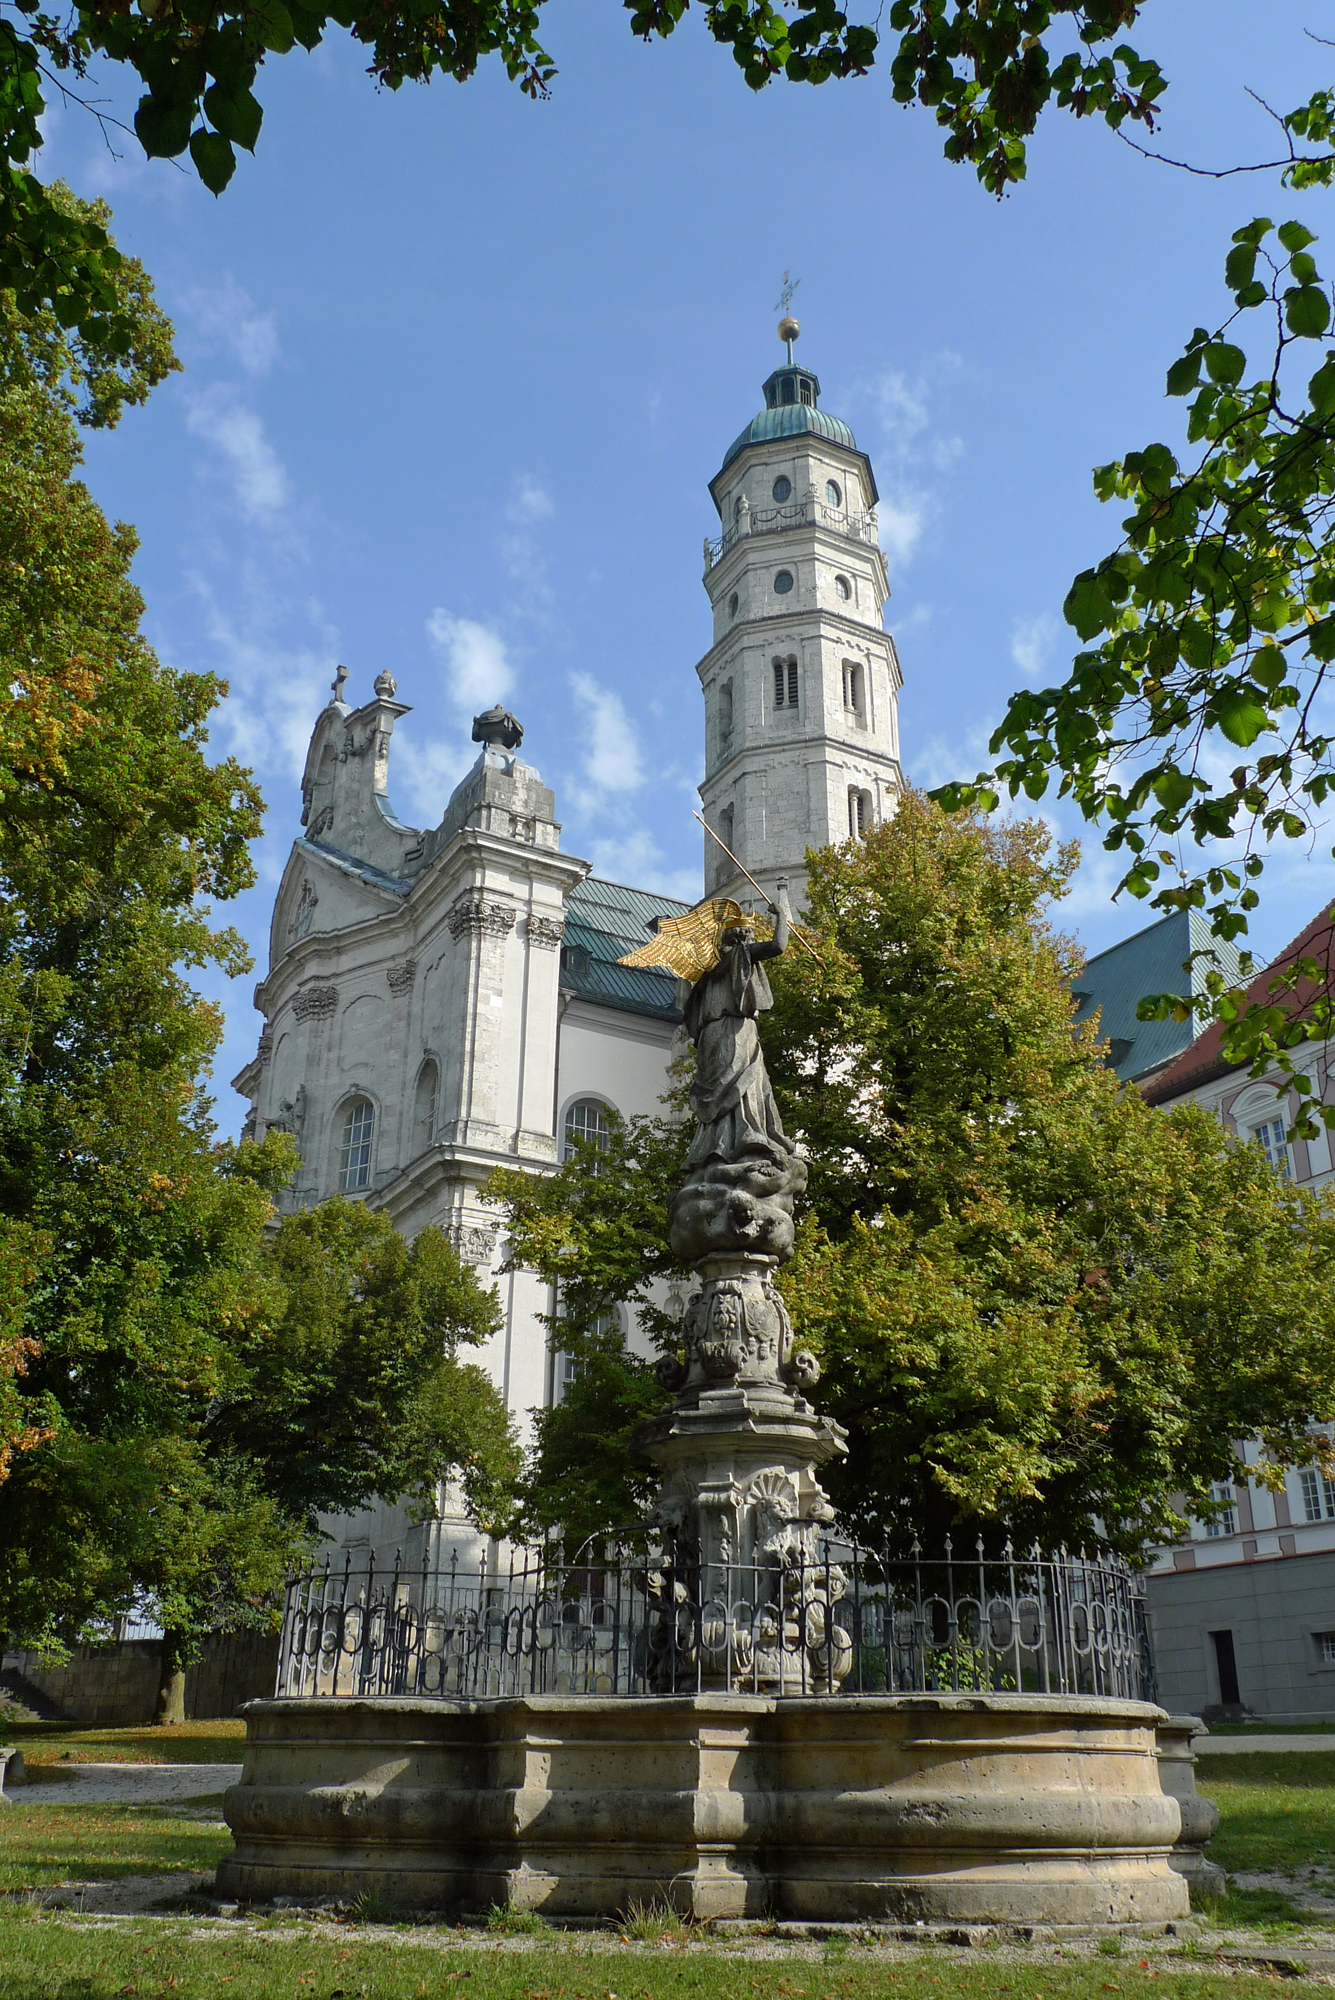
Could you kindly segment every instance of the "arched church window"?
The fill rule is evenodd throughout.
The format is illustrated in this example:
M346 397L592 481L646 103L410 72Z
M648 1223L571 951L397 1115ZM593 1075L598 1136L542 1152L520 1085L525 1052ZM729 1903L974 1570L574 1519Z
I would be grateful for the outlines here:
M843 496L838 483L833 480L828 480L826 486L826 501L833 508L838 509L842 507Z
M720 758L730 754L732 742L734 715L733 684L730 679L721 685L719 697L718 730Z
M791 405L796 401L794 379L789 375L783 379L781 385L781 402L785 405Z
M790 480L785 475L781 475L775 480L772 490L772 495L776 504L781 505L785 504L791 496L792 488Z
M774 680L774 705L776 709L788 708L795 709L798 704L798 664L795 656L789 656L786 660L778 657L772 661Z
M799 384L801 404L811 405L813 401L811 384L803 378Z
M719 835L724 845L730 850L734 850L734 808L731 804L721 810L719 817ZM714 852L716 884L725 880L731 868L731 864L722 847L715 846Z
M739 605L739 595L735 590L730 596L728 606L728 615L731 620L736 617Z
M844 601L848 601L852 594L852 586L849 578L843 575L836 575L835 580L835 586L838 597Z
M414 1104L414 1129L415 1151L425 1151L432 1145L435 1131L438 1097L438 1069L435 1060L426 1060L420 1069L416 1084Z
M374 1109L366 1098L355 1098L346 1106L340 1152L339 1187L345 1193L358 1191L370 1186L373 1135L374 1131Z
M859 663L846 660L842 662L843 704L845 711L860 719L863 707L862 668Z
M569 1159L574 1156L581 1142L597 1146L599 1150L606 1150L610 1140L610 1128L605 1105L593 1098L574 1101L565 1113L563 1158Z
M787 594L791 592L794 586L794 579L791 571L785 569L779 571L774 577L774 588L777 594Z
M858 839L864 836L872 822L872 802L870 792L857 788L850 788L848 795L849 839Z

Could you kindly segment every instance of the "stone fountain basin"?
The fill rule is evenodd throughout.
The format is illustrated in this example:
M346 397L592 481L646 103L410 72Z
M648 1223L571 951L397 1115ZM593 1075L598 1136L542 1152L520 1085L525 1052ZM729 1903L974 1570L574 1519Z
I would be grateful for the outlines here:
M612 1918L637 1901L665 1900L698 1919L767 1916L805 1920L1158 1926L1188 1914L1188 1886L1169 1858L1182 1826L1180 1802L1161 1788L1155 1736L1164 1711L1140 1701L1015 1694L782 1697L706 1693L658 1697L537 1696L483 1700L292 1698L249 1703L244 1770L223 1805L237 1847L219 1869L219 1892L248 1899L380 1896L388 1903L472 1916L499 1904L559 1919Z

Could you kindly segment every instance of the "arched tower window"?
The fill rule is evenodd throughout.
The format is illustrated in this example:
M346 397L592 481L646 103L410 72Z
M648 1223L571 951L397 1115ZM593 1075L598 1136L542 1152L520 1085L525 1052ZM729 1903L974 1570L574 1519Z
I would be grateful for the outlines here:
M729 804L720 812L718 829L721 840L728 849L735 851L735 813L733 805ZM731 870L731 864L720 846L714 845L715 879L716 883L724 881Z
M419 1071L415 1090L413 1134L415 1151L421 1152L429 1149L433 1142L436 1120L438 1097L438 1069L435 1060L427 1059Z
M843 705L846 712L860 719L864 710L863 687L863 673L860 663L846 660L842 664L843 692Z
M731 680L722 684L719 694L718 723L719 758L726 757L731 752L734 720L734 707L733 684Z
M788 708L795 709L798 704L798 663L795 655L785 659L777 658L772 661L774 680L774 705L776 709Z
M848 794L849 839L859 839L865 835L872 823L872 800L870 792L859 788L850 788Z
M580 1142L595 1144L600 1150L606 1150L610 1140L610 1129L605 1105L595 1099L582 1099L571 1104L565 1113L563 1158L568 1159L574 1156Z
M374 1120L373 1106L366 1098L355 1098L346 1106L340 1146L339 1187L343 1193L355 1192L370 1186Z

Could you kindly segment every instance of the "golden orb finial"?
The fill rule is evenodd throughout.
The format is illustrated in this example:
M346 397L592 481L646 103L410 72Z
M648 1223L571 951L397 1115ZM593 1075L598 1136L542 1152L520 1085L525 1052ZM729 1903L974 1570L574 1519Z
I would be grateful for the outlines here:
M787 314L780 322L778 328L778 338L789 345L800 336L800 325L796 318Z

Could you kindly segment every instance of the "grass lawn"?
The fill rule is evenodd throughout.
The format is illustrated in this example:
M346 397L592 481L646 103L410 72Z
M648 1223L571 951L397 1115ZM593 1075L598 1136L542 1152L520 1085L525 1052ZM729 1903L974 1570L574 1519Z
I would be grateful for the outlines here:
M1213 1759L1202 1755L1196 1769L1198 1789L1220 1807L1221 1824L1208 1852L1225 1870L1292 1874L1315 1865L1335 1871L1335 1751L1328 1753L1237 1754Z
M210 1802L191 1801L186 1810L174 1805L148 1806L83 1805L76 1809L59 1804L19 1802L19 1795L0 1821L0 1892L21 1892L68 1883L178 1872L183 1875L211 1873L231 1846L231 1835L223 1828L186 1816L186 1811L208 1810ZM212 1811L220 1816L221 1800L212 1803Z
M11 1723L0 1727L0 1741L21 1747L27 1762L49 1763L54 1761L156 1763L185 1762L243 1762L246 1723L240 1717L221 1720L194 1721L172 1728L81 1728L59 1723Z
M632 1953L607 1951L594 1936L569 1936L561 1946L514 1953L466 1947L447 1932L380 1931L377 1935L294 1935L292 1924L227 1929L182 1921L104 1923L55 1917L0 1917L0 2000L251 2000L460 2000L682 2000L886 2000L887 1994L920 1994L926 1999L1098 2000L1152 1986L1158 2000L1255 2000L1273 1995L1274 1977L1226 1976L1191 1958L1100 1957L1085 1964L1055 1963L1050 1947L1027 1964L973 1953L964 1961L927 1950L911 1961L878 1962L852 1949L830 1949L822 1959L748 1958L661 1945Z

